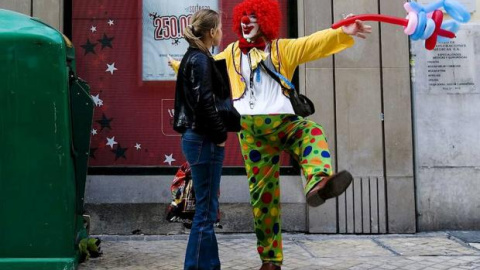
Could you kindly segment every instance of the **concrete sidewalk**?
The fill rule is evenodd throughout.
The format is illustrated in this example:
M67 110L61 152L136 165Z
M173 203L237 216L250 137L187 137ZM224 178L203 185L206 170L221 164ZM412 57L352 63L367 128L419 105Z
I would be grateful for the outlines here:
M411 270L416 269L480 269L480 243L469 243L468 239L457 233L440 232L440 233L424 233L412 235L369 235L365 236L345 235L322 235L284 234L284 265L282 269L405 269ZM103 257L92 259L79 266L79 270L124 269L134 270L149 269L170 269L175 270L182 269L188 235L162 236L99 236L102 240ZM230 269L239 270L260 268L260 260L256 252L256 242L254 234L217 234L222 265L222 269Z

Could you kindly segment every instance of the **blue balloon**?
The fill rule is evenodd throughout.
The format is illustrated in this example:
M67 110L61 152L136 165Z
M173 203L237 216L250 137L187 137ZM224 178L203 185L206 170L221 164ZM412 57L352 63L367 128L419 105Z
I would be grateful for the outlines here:
M452 0L445 0L444 7L444 8L449 15L454 19L459 22L464 23L468 22L470 20L471 16L467 9L461 4L459 2Z
M425 12L421 11L422 12L418 13L418 22L417 27L415 31L411 36L412 41L413 40L416 40L420 39L423 35L425 31L427 22L427 16Z
M436 25L432 18L428 18L427 21L426 27L422 37L423 40L425 40L431 37L435 30Z
M429 13L441 8L443 5L444 7L444 0L439 0L441 1L431 3L425 7L423 7L423 10L427 13Z
M416 2L412 2L414 1L410 2L409 1L411 8L417 13L421 13L419 12L424 11L424 9L422 5Z

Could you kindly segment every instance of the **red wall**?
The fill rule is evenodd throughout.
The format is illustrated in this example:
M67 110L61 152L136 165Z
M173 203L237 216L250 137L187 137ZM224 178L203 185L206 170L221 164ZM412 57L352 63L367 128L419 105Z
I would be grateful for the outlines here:
M80 77L89 82L92 96L98 95L104 105L95 108L93 128L99 133L91 136L91 151L90 166L180 166L184 161L180 146L180 137L173 130L171 126L172 119L167 110L173 108L174 90L175 82L142 82L142 20L141 16L142 6L141 0L120 1L116 0L73 0L73 41L76 47L77 71ZM223 47L236 39L236 35L231 30L231 14L234 6L240 0L232 1L220 0L224 29ZM235 133L231 133L226 149L225 166L243 166L243 162ZM105 34L111 41L111 48L106 46L102 49L101 39ZM106 71L107 65L114 63L117 70L112 74ZM117 144L112 148L106 145L107 139L114 137ZM101 120L104 114L109 121L110 128L105 124L102 131ZM285 17L287 8L286 0L279 0ZM169 154L176 160L170 164L164 162ZM281 33L284 37L287 29L283 24ZM142 145L140 151L135 148L136 142ZM87 51L87 39L93 46ZM96 33L90 30L92 26L96 26ZM108 20L113 20L113 25L108 24Z

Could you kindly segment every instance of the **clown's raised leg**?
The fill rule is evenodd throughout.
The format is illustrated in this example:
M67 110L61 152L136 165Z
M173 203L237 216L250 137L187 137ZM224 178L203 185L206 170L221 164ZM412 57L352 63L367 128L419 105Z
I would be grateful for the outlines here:
M251 200L254 218L254 227L257 238L257 249L263 263L270 262L281 266L283 259L281 228L280 185L279 181L280 155L282 151L288 152L298 161L307 180L304 190L308 204L312 206L318 206L327 200L342 194L352 181L351 175L345 171L332 176L331 158L323 129L319 124L294 115L242 116L242 126L247 127L239 133L239 137L248 177Z

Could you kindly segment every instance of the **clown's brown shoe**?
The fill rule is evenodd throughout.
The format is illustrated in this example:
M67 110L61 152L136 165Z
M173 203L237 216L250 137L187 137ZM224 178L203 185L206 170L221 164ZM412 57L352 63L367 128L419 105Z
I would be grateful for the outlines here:
M281 266L277 265L273 264L275 263L270 263L264 262L266 263L263 263L260 269L261 270L281 270Z
M307 193L306 198L308 206L316 207L322 204L327 200L338 196L342 194L348 187L351 183L353 179L352 175L347 171L342 171L329 177L323 179L318 183Z

